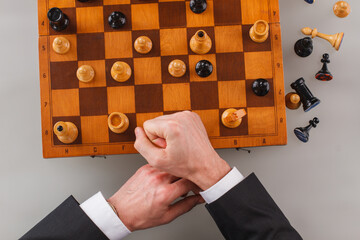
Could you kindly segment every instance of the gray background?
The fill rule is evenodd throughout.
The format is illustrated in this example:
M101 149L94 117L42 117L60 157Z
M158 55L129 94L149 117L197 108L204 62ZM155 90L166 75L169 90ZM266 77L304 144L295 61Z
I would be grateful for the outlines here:
M303 76L314 94L322 100L322 104L307 114L300 110L287 112L288 122L288 145L281 147L265 147L252 149L251 155L243 151L238 152L232 149L217 151L221 156L245 175L255 172L294 226L305 239L327 240L350 239L360 239L360 175L359 138L360 126L359 95L360 81L358 76L359 66L359 32L360 16L358 12L360 1L349 1L353 9L352 13L348 18L342 19L336 18L332 12L334 0L317 1L314 5L310 5L301 0L280 0L284 58L285 84L288 93L290 83ZM16 239L22 235L72 193L81 203L100 190L109 198L145 161L138 155L111 156L106 159L92 159L88 157L46 160L42 159L41 138L38 60L37 0L0 0L0 105L1 113L0 122L1 130L0 144L1 154L0 163L0 239ZM175 240L192 239L222 239L221 234L203 206L198 206L195 210L168 225L134 233L126 239L171 239ZM310 57L303 59L294 55L293 44L302 36L300 29L305 26L316 27L322 32L331 34L341 31L345 32L345 39L341 50L337 53L326 41L315 39L315 51ZM304 126L313 116L318 116L321 122L317 128L312 130L310 142L306 144L300 143L292 133L293 127ZM329 67L335 78L332 82L325 83L315 80L313 76L321 67L320 59L324 52L329 52L332 61Z

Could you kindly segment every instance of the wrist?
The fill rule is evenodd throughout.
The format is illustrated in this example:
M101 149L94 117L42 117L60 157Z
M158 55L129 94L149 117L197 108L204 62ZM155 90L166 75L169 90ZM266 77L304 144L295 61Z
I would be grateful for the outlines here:
M107 201L112 208L115 213L121 221L131 233L135 231L135 227L132 223L132 222L124 213L121 209L120 204L118 200L118 197L114 196L117 194L114 194L114 195L107 200Z

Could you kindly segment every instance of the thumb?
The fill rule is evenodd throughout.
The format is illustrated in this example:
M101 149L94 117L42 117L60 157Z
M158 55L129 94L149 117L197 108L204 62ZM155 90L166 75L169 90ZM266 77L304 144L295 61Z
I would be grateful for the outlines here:
M151 163L152 157L157 156L157 154L161 154L161 149L160 149L153 144L147 137L143 129L144 128L138 127L135 130L136 140L134 144L135 149L149 162L150 161Z
M164 217L165 224L166 223L168 223L172 221L178 217L188 212L194 208L197 205L202 203L202 199L201 196L197 195L192 195L194 196L190 196L183 199L170 206L168 211Z

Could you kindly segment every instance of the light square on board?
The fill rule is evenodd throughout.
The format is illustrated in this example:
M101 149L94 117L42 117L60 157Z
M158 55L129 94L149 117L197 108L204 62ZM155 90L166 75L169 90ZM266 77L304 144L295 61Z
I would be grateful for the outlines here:
M75 6L75 1L77 0L49 0L49 9L52 8L56 7L61 9L62 8L74 8Z
M54 117L59 116L78 116L80 115L79 104L79 90L77 89L66 89L62 90L52 90L52 114Z
M131 31L124 31L120 32L106 32L105 35L105 55L106 59L121 58L130 58L133 56L133 52L132 48L133 46L132 39L132 35Z
M50 61L53 62L75 61L77 60L77 40L76 35L68 35L64 36L50 36ZM70 47L69 51L65 54L59 54L54 51L52 46L55 38L57 37L65 37L70 43Z
M155 112L153 113L140 113L136 114L137 126L139 127L143 127L143 125L145 121L153 119L163 115L163 112Z
M212 0L207 2L208 5L206 11L200 14L196 14L192 12L189 5L190 3L190 1L186 1L186 13L187 23L187 27L197 27L214 26L214 7L213 2Z
M242 80L238 81L219 81L218 84L219 90L218 88L219 94L219 107L222 108L234 108L245 107L247 106L246 91L246 87L245 80Z
M129 0L103 0L104 5L117 5L126 4L130 4L131 1Z
M174 29L161 29L160 32L160 42L161 54L162 56L173 55L184 55L188 54L187 32L186 28L176 28Z
M93 80L91 81L92 82L86 83L79 81L79 87L81 88L100 87L105 87L106 85L105 63L105 60L98 60L96 61L80 61L78 62L78 66L80 67L83 65L87 65L91 66L94 70L95 72L95 76Z
M199 115L206 129L208 136L211 137L219 136L220 135L220 131L219 124L222 124L220 123L219 122L219 110L217 109L213 109L209 110L198 110L192 111Z
M164 107L164 111L176 111L189 110L191 109L190 92L190 87L189 83L178 83L176 84L163 84L163 89Z
M82 142L85 143L104 143L109 142L108 126L107 122L108 116L106 115L102 115L104 116L83 116L81 117L82 137Z
M269 22L269 1L267 0L255 0L257 1L251 0L241 0L241 8L247 11L241 11L242 17L242 23L245 24L253 24L258 20L264 20L268 22Z
M78 33L91 33L104 32L104 27L103 20L104 22L103 12L103 8L102 6L100 7L96 7L76 8L77 29Z
M182 27L186 27L186 12L185 8L186 6L185 2L162 2L160 3L159 4L159 16L160 28L169 28Z
M107 32L113 32L126 31L130 31L132 30L131 11L131 5L129 4L120 4L116 5L111 5L105 6L103 7L104 21L103 19L104 25L104 31ZM120 12L124 14L126 19L125 25L119 28L115 29L113 29L110 25L108 21L109 17L113 12Z
M190 74L190 81L192 82L217 81L217 67L216 58L215 54L210 54L206 55L189 55L189 60L190 70L189 68ZM213 71L211 75L205 78L203 78L197 75L195 68L196 68L196 64L202 60L207 60L212 63L213 67Z
M234 52L242 52L243 50L242 29L241 25L235 25L231 26L219 26L215 27L216 49L217 53Z
M132 4L131 6L132 24L133 30L159 29L159 19L158 4L156 3L151 3L149 4Z
M80 88L79 91L80 113L81 116L85 116L106 115L108 114L107 97L107 91L106 87L97 87L95 88Z
M248 130L250 135L263 134L261 135L268 134L274 134L276 131L275 115L275 111L274 107L257 107L255 108L247 108L248 118Z
M246 52L244 57L245 61L245 73L246 79L268 78L272 78L273 76L272 52Z
M136 85L147 84L155 84L160 83L162 82L161 75L161 58L159 57L155 57L151 58L134 58L134 73L135 83Z
M118 87L108 87L107 89L108 101L108 113L110 114L113 112L131 113L135 113L135 101L134 86L120 86Z

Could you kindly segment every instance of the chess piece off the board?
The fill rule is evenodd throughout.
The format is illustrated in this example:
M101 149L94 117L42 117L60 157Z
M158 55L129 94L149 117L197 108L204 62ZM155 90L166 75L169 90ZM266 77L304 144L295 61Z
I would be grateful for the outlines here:
M328 41L337 51L340 49L344 35L344 33L343 32L334 34L333 35L329 35L318 32L318 31L316 28L312 29L308 27L306 27L302 29L302 32L303 34L311 36L312 38L319 37Z
M321 81L329 81L333 79L333 76L328 69L328 63L330 63L329 54L325 53L322 58L321 61L323 64L322 68L315 76L315 78Z
M79 67L77 71L77 76L78 80L82 82L87 83L91 82L94 78L95 76L95 72L93 68L89 65L83 65Z
M307 112L314 108L315 107L320 104L320 100L313 95L308 87L306 86L305 81L303 78L300 78L291 84L291 88L295 90L298 95L300 96L301 102L302 102L304 111Z
M49 23L52 29L59 32L64 30L69 26L70 22L70 21L67 15L63 13L61 9L57 8L51 8L48 12L47 17L48 15Z
M251 28L249 33L250 37L254 42L261 43L265 42L268 38L269 34L269 25L266 21L262 20L259 20L255 22L255 23Z
M169 64L168 69L169 73L174 77L181 77L185 75L186 71L186 64L182 61L177 59L175 60L174 60Z
M191 38L190 43L190 47L193 52L199 54L205 54L209 52L211 50L212 46L212 40L204 30L200 30L195 33L195 35Z
M340 18L344 18L348 16L349 15L351 11L351 9L350 4L345 1L339 1L334 4L333 9L335 15Z
M197 14L203 13L207 8L207 1L205 0L190 0L190 3L189 3L191 11Z
M135 40L134 47L137 52L141 54L145 54L149 53L152 49L153 45L151 39L149 37L145 36L140 36Z
M312 128L316 128L320 121L319 120L316 116L314 119L309 121L309 125L305 127L301 127L294 129L294 133L299 140L305 143L309 141L309 133Z
M118 29L122 27L126 24L126 17L122 12L114 11L116 12L112 12L108 18L108 22L111 28L116 29Z
M231 108L226 110L225 110L222 115L221 119L224 126L230 128L234 128L239 127L242 121L242 118L247 114L245 110L245 109L236 110L236 109Z
M195 72L196 70L197 75L203 78L205 78L211 75L213 71L213 67L212 63L206 60L202 60L198 62L195 67Z
M254 81L252 85L252 89L255 94L256 95L261 97L265 96L269 93L270 89L270 85L268 81L264 79L258 79Z
M53 42L53 49L56 53L61 54L66 54L70 49L70 43L68 39L64 37L56 37Z
M301 100L299 95L293 92L288 93L285 97L286 105L286 107L289 109L293 110L298 109L301 105L301 101L299 100Z
M54 132L57 137L59 140L60 141L65 144L70 144L74 142L77 139L78 135L78 129L75 124L74 124L71 122L67 122L59 121L61 122L57 122L54 126Z
M111 69L111 75L114 80L120 82L124 82L130 79L132 72L131 67L125 62L119 61L114 63Z
M308 57L313 51L313 40L309 37L304 37L306 38L299 39L295 44L294 49L296 54L301 57Z
M129 121L128 117L124 114L119 112L114 112L110 114L108 118L108 125L111 131L118 134L125 132L128 129L129 125Z

